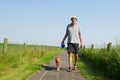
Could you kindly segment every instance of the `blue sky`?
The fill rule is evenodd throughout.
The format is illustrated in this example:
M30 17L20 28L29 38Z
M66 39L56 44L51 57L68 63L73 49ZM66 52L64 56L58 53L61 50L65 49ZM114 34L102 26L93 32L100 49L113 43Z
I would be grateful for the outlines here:
M120 0L1 0L0 3L0 42L3 42L4 37L5 37L9 38L9 42L12 43L20 43L20 44L25 42L29 44L37 44L48 45L59 46L64 35L66 30L66 26L70 23L70 17L74 15L78 16L78 25L79 23L81 27L81 31L83 38L83 44L87 45L94 44L98 44L98 45L102 44L106 44L111 41L114 45L116 42L117 38L120 38L120 4Z

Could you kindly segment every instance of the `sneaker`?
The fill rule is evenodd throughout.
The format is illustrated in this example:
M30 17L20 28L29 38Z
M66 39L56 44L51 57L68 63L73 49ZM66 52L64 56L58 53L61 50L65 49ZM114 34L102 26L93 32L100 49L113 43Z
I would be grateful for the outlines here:
M72 67L68 67L70 68L66 71L71 72L72 71Z
M74 64L74 68L72 69L76 70L77 69L77 65Z

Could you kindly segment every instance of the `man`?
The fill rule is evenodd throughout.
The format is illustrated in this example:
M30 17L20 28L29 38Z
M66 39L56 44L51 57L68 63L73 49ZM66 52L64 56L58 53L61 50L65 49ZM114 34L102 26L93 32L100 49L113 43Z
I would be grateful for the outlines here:
M63 39L61 43L62 45L68 36L68 42L67 40L68 48L67 46L68 57L69 67L68 72L73 71L71 70L74 69L75 70L77 66L75 65L77 65L78 57L79 47L79 43L81 43L80 46L82 49L82 37L80 31L80 27L77 23L77 19L78 20L76 16L72 16L71 19L71 23L67 25L66 34L65 34ZM73 53L75 57L74 68L73 69L72 67L72 55Z

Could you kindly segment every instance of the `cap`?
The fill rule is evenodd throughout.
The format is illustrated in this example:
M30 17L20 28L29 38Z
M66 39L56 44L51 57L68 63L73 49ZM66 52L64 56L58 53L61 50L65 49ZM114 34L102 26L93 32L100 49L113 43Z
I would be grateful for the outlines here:
M76 16L72 16L71 19L75 18L77 21L77 17Z

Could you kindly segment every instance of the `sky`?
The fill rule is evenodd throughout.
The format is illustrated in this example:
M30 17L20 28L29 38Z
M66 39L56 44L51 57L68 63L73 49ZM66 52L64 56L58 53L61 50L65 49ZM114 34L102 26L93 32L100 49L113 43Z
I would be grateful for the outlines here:
M82 34L83 38L83 44L85 45L89 45L93 44L100 45L106 44L110 42L114 44L120 39L120 0L0 0L0 42L2 43L4 38L8 38L9 39L9 43L16 43L21 44L25 43L32 44L47 45L56 46L60 46L60 44L63 38L68 24L71 23L70 18L74 15L78 17L78 22L77 22L80 26L80 30ZM67 40L64 42L67 43Z

